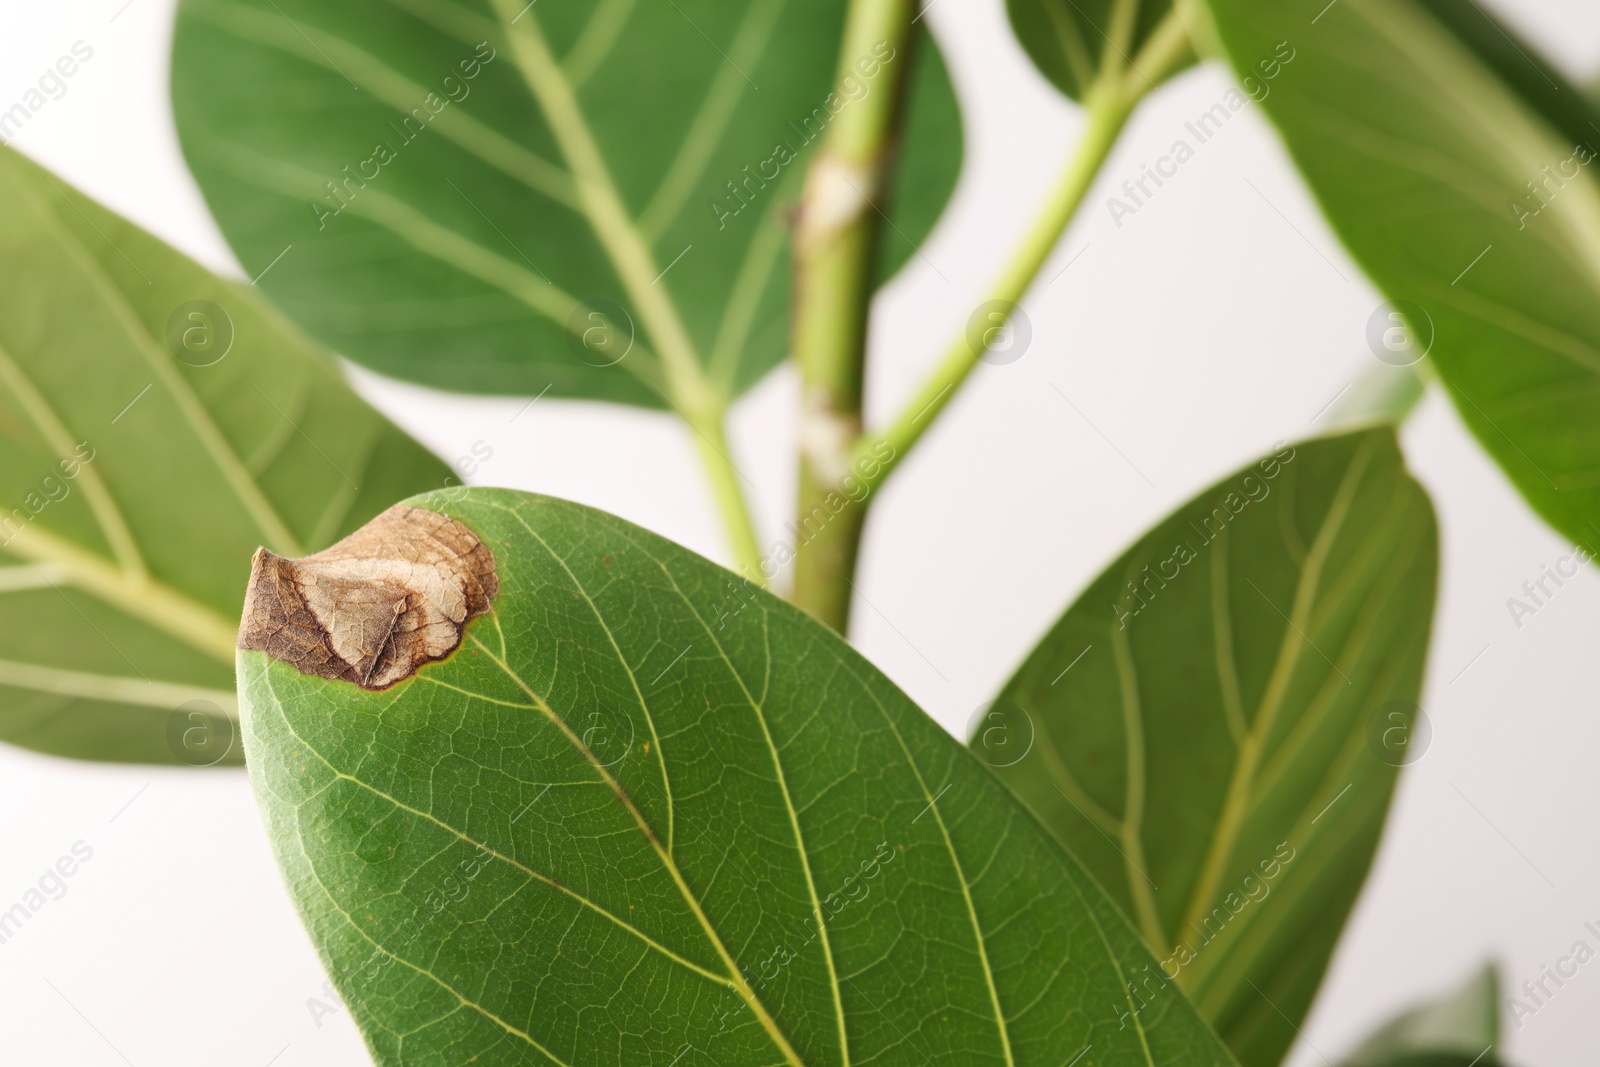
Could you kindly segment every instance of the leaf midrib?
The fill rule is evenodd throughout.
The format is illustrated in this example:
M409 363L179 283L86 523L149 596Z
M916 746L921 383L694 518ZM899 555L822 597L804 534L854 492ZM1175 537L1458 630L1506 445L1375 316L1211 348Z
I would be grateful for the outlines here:
M460 232L433 219L405 200L370 188L344 206L344 211L386 230L428 256L507 295L552 324L566 330L570 316L582 306L575 297ZM211 143L212 160L239 181L286 197L297 197L296 185L302 189L315 182L316 176L291 164L261 156L234 143L218 140ZM638 341L633 347L638 358L624 359L618 365L630 373L647 388L659 393L663 384L656 355Z
M568 741L590 764L638 826L726 968L734 989L761 1024L774 1044L792 1067L806 1067L765 1006L745 980L730 952L686 881L672 856L665 851L659 838L627 793L582 740L544 698L499 656L473 634L473 644L531 699L540 712L566 737Z
M650 245L623 203L589 123L563 70L549 51L537 14L529 8L513 15L516 0L491 0L504 28L515 61L575 179L584 213L655 344L676 403L689 405L688 419L704 418L709 387L702 363L677 308L660 276ZM525 18L522 29L514 31L511 22Z
M664 562L636 544L636 548L660 569L675 593L703 630L754 714L771 757L779 789L795 840L795 850L800 862L827 969L837 1022L842 1064L847 1067L850 1061L847 1029L840 980L834 960L829 929L811 868L809 855L778 747L773 738L762 705L751 692L720 642ZM618 662L629 677L654 739L669 808L669 828L671 824L671 794L664 749L646 700L636 678L599 606L567 563L541 535L536 532L517 509L490 504L512 516L561 568L577 593L586 601L598 623L606 633ZM670 837L666 856L671 857Z
M94 700L137 706L171 709L196 700L204 700L214 704L231 718L238 719L238 698L232 691L172 682L155 681L145 678L99 674L74 668L63 668L34 663L0 660L0 687L23 689L77 699Z
M514 517L528 534L537 541L555 563L563 570L574 589L588 606L605 635L618 662L622 666L649 728L659 764L667 813L666 852L670 855L674 853L675 833L675 809L670 778L660 734L646 698L633 668L627 661L611 627L606 621L596 602L567 563L542 536L538 534L515 508L503 509Z
M774 263L788 233L763 216L761 230L751 239L731 290L710 351L707 373L720 389L732 390L739 355ZM558 66L574 91L587 79L583 65L599 65L621 32L636 0L608 0L592 14L578 40ZM439 0L387 0L391 5L463 41L470 40L453 21L470 22L476 32L506 45L507 37L503 25ZM681 209L651 226L652 206L661 200L671 176L670 168L641 214L637 229L654 237L681 213ZM586 44L602 18L617 23L608 30L603 49ZM716 82L690 128L691 133L700 126L721 82ZM770 32L760 39L762 53ZM791 184L787 174L781 179L786 186ZM737 76L730 68L719 73ZM754 14L747 13L745 21L748 25ZM686 136L685 152L692 137ZM610 18L620 8L621 16ZM575 201L575 210L583 210Z
M227 440L188 380L172 366L172 361L137 312L128 294L117 284L104 264L89 254L76 237L43 202L43 192L29 182L22 183L28 185L36 208L48 226L61 234L60 252L75 261L90 285L97 289L157 378L256 525L265 542L281 554L293 557L304 555L305 550Z
M702 628L754 713L771 757L784 805L796 843L796 851L800 860L814 919L818 928L835 1009L842 1064L846 1067L850 1064L848 1036L840 982L832 951L831 938L811 867L809 855L778 747L774 740L763 708L750 691L720 642L664 562L652 556L641 546L636 546L659 567L677 595ZM763 626L766 627L766 613L763 607ZM766 664L770 671L770 652Z
M1380 576L1379 592L1369 598L1368 607L1341 649L1341 659L1351 664L1361 658L1376 629L1375 617L1386 609L1414 559L1419 546L1416 538L1411 538L1410 549L1403 555L1397 555L1384 570L1389 576ZM1300 839L1308 849L1316 834L1314 811L1325 810L1317 803L1334 791L1331 784L1346 775L1364 740L1359 732L1352 732L1346 739L1289 831L1289 840ZM1199 1005L1216 979L1208 976L1221 974L1232 964L1236 950L1259 924L1253 918L1244 920L1238 933L1233 933L1233 924L1218 937L1226 938L1219 952L1192 965L1184 988ZM1277 767L1284 755L1281 750L1257 779L1246 820L1256 815L1261 802L1276 783ZM1302 896L1315 881L1302 871L1290 880L1289 888L1277 891L1293 900ZM1388 679L1400 673L1404 665L1394 662L1387 665L1383 673ZM1281 904L1273 913L1275 920L1289 911ZM1334 686L1335 676L1330 674L1324 685L1325 690ZM1387 687L1381 682L1372 688L1383 692ZM1328 711L1324 710L1318 713L1319 724ZM1276 772L1270 780L1264 782L1268 772ZM1332 708L1331 698L1323 707Z
M1249 814L1253 814L1260 801L1269 794L1299 755L1307 738L1335 702L1331 696L1324 702L1320 690L1294 729L1289 732L1258 770L1254 782ZM1359 638L1362 649L1370 638L1376 622L1364 611L1345 640L1341 652ZM1388 565L1379 571L1380 588L1398 584L1398 575L1391 583L1384 579L1385 572L1397 566L1396 561L1408 564L1414 553L1414 548L1403 557L1391 553ZM1338 676L1330 673L1322 688L1335 696L1338 691L1334 684ZM1410 503L1401 496L1391 507L1396 511L1404 511ZM1342 607L1341 598L1335 598L1331 592L1325 604L1330 612L1336 604ZM1385 599L1368 592L1367 600L1381 602ZM1366 577L1366 564L1363 560L1360 574ZM1321 628L1314 625L1308 632L1315 633ZM1382 523L1374 525L1376 530L1383 531ZM1373 536L1374 543L1387 539Z
M1361 443L1352 457L1297 578L1295 594L1271 677L1243 743L1239 747L1224 805L1191 894L1176 929L1181 930L1196 922L1214 896L1243 820L1260 753L1299 660L1305 639L1296 631L1309 614L1327 557L1348 513L1375 446L1369 441Z
M1259 943L1266 937L1270 945L1272 932L1280 928L1295 904L1320 885L1317 875L1325 871L1348 840L1366 824L1345 812L1336 846L1330 848L1325 828L1311 825L1316 813L1339 792L1326 784L1348 774L1352 763L1359 758L1365 742L1359 733L1347 738L1312 796L1324 802L1319 806L1315 800L1302 811L1288 833L1291 839L1297 836L1309 853L1304 866L1288 877L1285 885L1273 892L1280 901L1279 907L1260 913L1265 918L1253 918L1230 924L1218 937L1225 939L1210 963L1200 967L1205 955L1193 962L1194 973L1183 987L1196 1006L1210 1018L1236 987L1229 974L1246 972L1258 956L1245 952L1252 942ZM1382 802L1352 796L1351 803L1365 803L1380 815L1386 810ZM1222 991L1214 998L1212 991Z
M20 530L4 547L4 552L26 561L58 567L72 587L97 598L132 617L143 620L219 662L232 666L238 628L217 612L154 578L135 580L97 554L88 551L32 523Z

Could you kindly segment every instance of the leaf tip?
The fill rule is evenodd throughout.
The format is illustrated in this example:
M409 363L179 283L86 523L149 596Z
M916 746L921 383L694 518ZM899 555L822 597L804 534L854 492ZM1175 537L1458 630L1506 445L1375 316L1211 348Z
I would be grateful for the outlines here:
M423 664L445 658L459 646L467 621L488 611L499 586L493 553L460 521L425 509L396 504L327 550L299 559L287 559L260 547L253 556L237 647L264 652L311 676L350 682L368 690L383 690L411 676Z

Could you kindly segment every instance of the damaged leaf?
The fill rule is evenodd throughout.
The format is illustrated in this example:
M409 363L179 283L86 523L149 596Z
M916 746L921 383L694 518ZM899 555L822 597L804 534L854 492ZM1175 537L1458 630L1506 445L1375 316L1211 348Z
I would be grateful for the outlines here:
M285 559L261 547L254 557L238 645L289 662L308 675L351 681L369 690L382 690L409 676L423 663L443 658L458 646L466 621L487 611L498 586L492 553L463 524L432 511L396 504L331 548L300 560Z
M1024 1067L1232 1067L1233 1060L1143 946L1102 890L978 761L833 632L775 596L737 584L730 572L619 519L575 504L513 491L471 489L447 511L494 550L499 589L488 614L468 623L460 652L377 694L241 650L239 680L253 784L285 880L333 981L379 1065L488 1065L801 1067L846 1064ZM418 509L446 507L436 494L411 500Z

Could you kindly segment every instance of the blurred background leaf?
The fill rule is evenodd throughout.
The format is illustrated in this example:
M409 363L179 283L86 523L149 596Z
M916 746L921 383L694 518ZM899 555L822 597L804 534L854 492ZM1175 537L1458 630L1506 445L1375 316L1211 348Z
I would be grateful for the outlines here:
M1296 1036L1373 857L1400 765L1419 756L1426 734L1412 732L1431 626L1437 570L1437 528L1427 496L1405 471L1391 426L1288 445L1210 487L1152 529L1095 580L1044 638L973 726L972 749L1007 781L1137 922L1146 942L1246 1067L1277 1065Z
M1081 101L1091 86L1106 54L1129 62L1172 8L1171 0L1153 0L1147 3L1128 3L1115 0L1006 0L1006 7L1014 34L1038 70L1067 97Z
M1207 0L1223 44L1240 71L1285 40L1298 52L1293 68L1262 102L1334 229L1393 305L1375 309L1368 330L1369 344L1397 329L1405 335L1398 359L1416 359L1426 352L1466 423L1538 513L1569 539L1591 545L1600 528L1600 199L1593 171L1600 130L1582 136L1582 96L1544 89L1510 59L1507 44L1537 73L1551 68L1515 42L1493 43L1497 30L1442 0L1434 6L1452 20L1448 27L1415 0L1305 0L1269 5L1237 0Z
M1600 137L1600 109L1584 90L1569 80L1555 63L1476 0L1419 0L1420 4L1513 90L1523 101L1572 142L1593 142Z
M1343 1067L1496 1067L1501 1061L1492 1054L1499 1039L1499 983L1494 964L1487 964L1461 986L1438 999L1405 1011L1378 1029L1341 1063Z
M904 262L931 229L954 185L961 157L960 119L945 68L932 39L920 32L910 55L864 55L849 81L836 73L845 0L639 3L634 0L548 0L516 17L511 33L538 34L560 63L535 64L576 107L558 118L593 140L627 217L606 232L637 247L655 281L628 283L613 249L598 236L592 186L581 190L549 116L530 90L490 0L367 0L331 5L308 0L183 0L174 45L173 96L184 152L226 236L251 271L283 257L261 283L293 318L344 355L392 375L451 390L589 397L663 408L672 394L658 359L677 333L713 388L734 397L785 358L788 322L787 212L797 199L810 149L835 112L872 92L883 61L912 64L900 175L887 197L882 276Z
M8 149L0 159L0 365L0 719L0 739L40 751L92 759L209 764L243 758L234 730L233 645L252 551L260 544L295 555L327 545L403 495L447 484L448 468L354 395L329 359L279 320L251 289L219 278Z

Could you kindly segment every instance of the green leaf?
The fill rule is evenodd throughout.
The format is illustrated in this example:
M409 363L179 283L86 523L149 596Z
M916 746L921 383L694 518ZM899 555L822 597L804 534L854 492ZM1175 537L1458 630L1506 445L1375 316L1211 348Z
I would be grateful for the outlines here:
M1474 0L1419 0L1421 5L1552 126L1573 143L1600 141L1600 110L1584 91L1563 75L1557 65L1540 53L1538 49Z
M329 544L402 495L445 484L448 469L356 397L327 358L280 322L251 289L219 278L8 149L0 156L0 408L0 739L36 750L85 758L206 764L242 758L234 737L233 646L250 552L259 543L297 553Z
M1497 1058L1490 1054L1499 1040L1499 983L1494 965L1488 964L1460 987L1439 999L1404 1012L1377 1030L1354 1052L1342 1061L1343 1067L1470 1067L1495 1067Z
M1600 134L1582 144L1546 123L1452 32L1412 0L1300 0L1272 5L1240 0L1207 0L1222 42L1239 69L1287 40L1298 56L1262 103L1339 236L1394 306L1375 309L1367 333L1376 355L1387 332L1412 339L1405 360L1425 349L1466 422L1538 513L1569 538L1590 544L1600 515L1600 205L1593 160ZM1527 183L1549 181L1537 197Z
M546 0L536 7L496 0L183 0L174 44L174 102L185 155L225 233L247 268L259 271L290 247L261 283L303 326L347 356L389 374L452 390L576 396L664 407L673 393L665 373L681 362L726 397L737 396L783 359L787 340L787 213L797 200L807 157L832 115L883 82L887 62L912 65L907 133L881 256L884 276L907 259L935 222L954 185L962 151L959 116L943 62L924 32L909 53L858 57L857 77L841 82L835 72L846 2Z
M1069 98L1081 101L1089 91L1104 64L1119 66L1130 61L1172 9L1171 0L1132 4L1117 0L1005 0L1014 35L1040 72ZM1132 17L1131 25L1119 26L1116 14L1120 11ZM1167 77L1189 65L1190 60L1174 67Z
M976 721L972 745L1138 923L1146 942L1246 1067L1278 1064L1306 1012L1373 856L1400 764L1421 753L1404 747L1414 717L1433 610L1437 565L1436 526L1425 492L1405 473L1392 428L1384 427L1287 446L1205 490L1150 531L1088 587Z
M1232 1059L1150 957L1104 894L985 769L834 633L793 607L659 537L589 508L507 490L472 490L456 503L435 494L412 501L461 521L493 551L499 590L489 614L469 621L460 650L381 693L311 676L261 652L239 653L246 748L271 841L301 915L379 1065L513 1064L1010 1064L1229 1065Z

